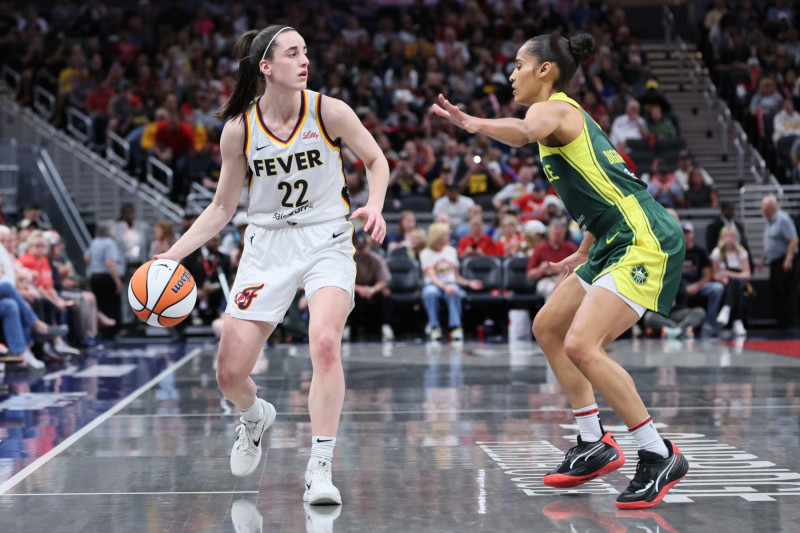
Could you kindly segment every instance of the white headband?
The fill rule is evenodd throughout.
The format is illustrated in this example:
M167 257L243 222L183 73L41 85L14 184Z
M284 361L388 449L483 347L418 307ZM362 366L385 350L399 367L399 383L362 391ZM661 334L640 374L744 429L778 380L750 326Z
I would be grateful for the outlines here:
M261 60L264 60L269 49L271 45L275 39L282 31L287 30L292 30L293 28L287 26L281 29L277 32L276 33L269 42L262 56Z

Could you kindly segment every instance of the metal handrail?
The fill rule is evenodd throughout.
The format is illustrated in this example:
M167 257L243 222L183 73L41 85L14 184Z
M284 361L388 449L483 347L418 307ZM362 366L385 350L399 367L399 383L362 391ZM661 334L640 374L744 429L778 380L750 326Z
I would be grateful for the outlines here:
M106 135L107 140L106 153L106 158L123 168L127 166L130 161L130 143L125 139L109 129ZM122 152L122 156L118 151L118 150Z
M733 145L737 155L737 183L743 182L744 176L744 164L745 150L739 138L738 137L733 139Z
M56 100L55 96L40 86L35 86L33 89L33 106L36 111L48 121L54 118L56 111Z
M70 107L66 109L67 123L67 130L76 138L85 144L89 142L89 133L91 130L91 119L75 107ZM83 124L85 129L81 129L77 124Z
M172 191L174 175L172 169L157 158L153 156L149 156L146 163L146 178L147 182L162 194L167 195ZM154 169L156 169L164 175L165 184L155 176Z
M672 54L672 36L674 25L674 17L671 11L667 5L664 5L663 9L664 13L664 17L662 19L662 26L664 30L665 38L665 42L667 46L668 51Z
M72 196L66 187L55 165L46 149L39 149L40 161L38 161L39 168L52 191L59 193L55 197L60 200L58 203L63 213L71 234L77 239L80 246L83 251L87 249L91 240L91 237L85 224L83 223L82 218L73 201L64 201Z
M6 65L2 65L0 69L0 82L7 87L9 91L16 95L18 93L21 81L21 75Z

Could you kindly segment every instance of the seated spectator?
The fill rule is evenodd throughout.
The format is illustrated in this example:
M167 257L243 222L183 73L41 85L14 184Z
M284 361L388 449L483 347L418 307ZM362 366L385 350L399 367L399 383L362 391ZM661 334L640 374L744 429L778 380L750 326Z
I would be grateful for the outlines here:
M744 295L746 286L751 274L749 256L747 252L739 242L738 232L735 227L726 226L721 229L717 247L713 250L710 257L715 279L725 286L723 304L717 317L717 322L721 328L730 323L732 324L732 331L735 336L746 336L746 330L743 322L744 316Z
M598 101L596 94L590 90L586 90L581 102L581 106L591 117L594 121L599 122L599 117L609 114L606 108L602 103Z
M456 249L450 246L449 228L445 224L433 223L429 229L426 247L420 254L420 261L424 276L424 284L422 292L423 301L428 317L428 329L431 342L436 342L443 338L439 320L439 303L441 299L445 299L448 310L448 324L451 331L451 339L455 342L463 341L464 336L461 324L461 300L464 294L462 287L468 287L478 291L484 286L480 280L467 280L458 274L459 266L459 261Z
M202 175L199 181L201 182L203 186L211 190L216 191L218 185L222 164L221 150L219 144L212 144L209 149L209 156L205 164Z
M577 246L573 243L566 240L567 230L567 222L563 219L557 219L552 221L548 229L547 238L536 246L528 262L527 269L527 275L528 279L536 280L536 292L547 300L553 292L558 281L566 273L565 269L557 270L551 265L561 261L577 251Z
M657 107L661 110L663 117L669 117L672 110L670 102L664 94L660 92L658 82L654 79L650 79L645 84L645 91L638 99L639 102L645 114L649 114L653 108Z
M674 139L678 137L675 127L671 119L664 117L660 107L654 105L649 112L648 131L657 139Z
M153 240L150 245L148 256L153 257L157 255L165 253L175 242L173 225L171 221L167 219L161 219L154 224L153 231Z
M650 336L659 336L664 339L691 339L695 337L695 330L701 327L705 320L706 312L703 307L681 307L673 306L671 313L668 317L653 311L647 310L643 316L643 321L646 333Z
M91 119L90 141L93 145L102 146L105 144L105 134L109 119L109 104L112 98L115 94L114 90L110 87L108 79L104 78L97 81L95 86L88 94L85 108Z
M640 103L633 99L627 102L625 114L619 116L612 121L610 139L615 146L625 145L626 141L630 139L645 139L649 133L646 121L640 116Z
M662 160L656 158L653 163L653 170L647 190L662 206L671 208L682 207L686 205L683 192L673 174Z
M459 240L458 247L458 254L460 258L475 256L493 256L497 255L496 246L492 238L483 231L484 226L481 214L475 214L469 219L470 233Z
M453 183L446 186L446 194L435 202L432 213L436 217L443 213L448 215L451 227L456 227L467 219L468 213L475 203L472 199L461 195L459 184Z
M480 204L475 204L470 209L464 222L453 228L451 237L454 237L454 246L458 247L458 242L463 238L467 236L472 232L471 219L476 216L483 218L483 209ZM487 225L483 225L482 232L492 237L494 227Z
M685 192L684 195L687 206L691 208L707 208L711 207L716 208L718 205L718 198L715 188L705 183L700 169L696 168L690 172L688 187Z
M522 236L520 230L520 224L517 218L513 215L505 214L501 220L501 234L496 243L496 255L506 257L517 257L525 255L522 249Z
M394 339L394 334L391 327L392 315L392 303L388 286L390 276L385 259L371 250L370 236L365 232L360 230L354 237L353 241L356 249L355 260L358 266L355 283L354 308L348 319L351 332L356 332L363 327L368 337L380 335L383 341L389 341Z
M773 140L779 157L782 163L787 163L790 159L790 151L793 144L800 136L800 114L795 110L793 102L791 98L784 98L782 110L776 114L774 118L774 127Z
M717 335L718 331L717 317L719 313L724 292L724 285L718 281L714 281L712 266L707 253L704 248L697 246L694 242L694 228L691 222L685 221L680 224L683 229L686 243L686 255L684 261L678 305L685 306L703 305L706 312L706 320L703 325L702 333L704 337L712 337Z
M197 302L196 307L203 322L208 325L218 317L225 300L222 284L225 283L230 287L233 281L230 257L219 250L221 242L219 235L215 235L202 246L184 259L183 263L195 279L197 290Z
M781 110L783 103L783 97L777 90L775 81L769 77L764 77L760 79L757 92L753 95L750 101L748 110L751 117L751 121L756 121L756 125L750 127L758 128L757 122L763 120L764 115L773 115L777 113Z
M502 205L512 203L517 199L525 195L533 193L533 181L538 173L537 167L531 166L522 166L517 174L517 181L508 184L493 196L492 203L496 209Z
M352 171L347 174L347 185L350 196L351 206L353 210L361 206L366 205L369 194L368 184L366 178L366 171L363 163L359 158L352 163Z
M720 216L710 223L706 229L706 249L713 249L717 247L720 234L722 228L728 226L735 228L739 237L739 242L749 254L749 248L746 237L744 225L739 221L735 219L736 209L735 203L731 202L722 202L720 210ZM752 272L752 255L749 259Z
M11 362L20 363L36 370L45 368L45 361L35 357L30 348L36 340L40 342L45 342L66 334L67 330L66 326L51 326L39 319L27 303L21 296L12 283L4 280L0 282L0 321L2 325L5 343L0 345L0 362Z
M400 219L398 223L398 227L396 231L388 235L386 239L387 245L387 250L390 251L396 248L407 246L409 245L407 238L408 234L417 227L417 219L415 213L407 209L400 214Z
M520 219L523 223L529 220L544 220L546 213L546 201L547 193L550 187L548 183L543 180L536 180L533 185L533 192L518 198L512 203L520 208Z
M502 188L505 184L501 173L499 164L495 161L489 161L482 149L475 149L472 157L466 159L466 164L467 168L459 183L461 190L468 196L473 196L481 194L492 193Z
M411 162L409 154L402 150L398 155L398 159L397 164L391 172L389 179L388 186L395 198L399 198L416 194L423 194L427 187L427 183L422 175L416 171Z
M674 174L677 181L682 190L688 189L689 177L690 174L693 169L698 168L706 185L713 185L714 183L710 175L701 167L695 167L691 154L688 150L684 149L679 152L678 157L678 168L676 169Z
M439 166L439 170L438 177L435 178L431 184L431 196L433 201L435 202L440 198L445 195L447 186L456 183L453 174L451 166L445 162Z

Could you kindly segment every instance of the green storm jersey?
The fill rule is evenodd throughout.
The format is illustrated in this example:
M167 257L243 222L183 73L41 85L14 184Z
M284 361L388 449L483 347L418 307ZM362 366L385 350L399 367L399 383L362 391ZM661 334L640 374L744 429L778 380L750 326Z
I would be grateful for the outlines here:
M619 205L623 198L646 189L646 185L637 178L627 165L607 136L598 125L574 100L560 92L552 95L548 101L561 101L569 103L581 111L584 117L584 125L580 135L567 145L560 147L550 147L539 144L539 152L542 165L549 181L564 203L568 211L582 229L590 231L595 237L599 237L597 224L601 216L613 206Z

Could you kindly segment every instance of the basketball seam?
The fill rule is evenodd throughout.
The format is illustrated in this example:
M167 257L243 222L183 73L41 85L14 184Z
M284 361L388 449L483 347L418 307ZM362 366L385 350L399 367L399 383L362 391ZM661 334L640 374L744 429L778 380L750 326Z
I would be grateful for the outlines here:
M167 311L180 304L190 297L193 292L196 291L196 285L192 287L189 293L179 300L177 302L173 303L161 311L161 313L157 313L160 319ZM187 314L181 318L185 318L191 313L191 309ZM163 317L169 319L174 319L179 317ZM192 308L195 306L193 304ZM196 301L196 295L195 298Z
M165 285L155 303L152 311L151 309L151 314L155 314L160 317L160 313L156 313L155 310L167 289L172 283L176 276L180 271L180 269L183 265L178 264L178 267ZM188 271L184 266L184 270Z

